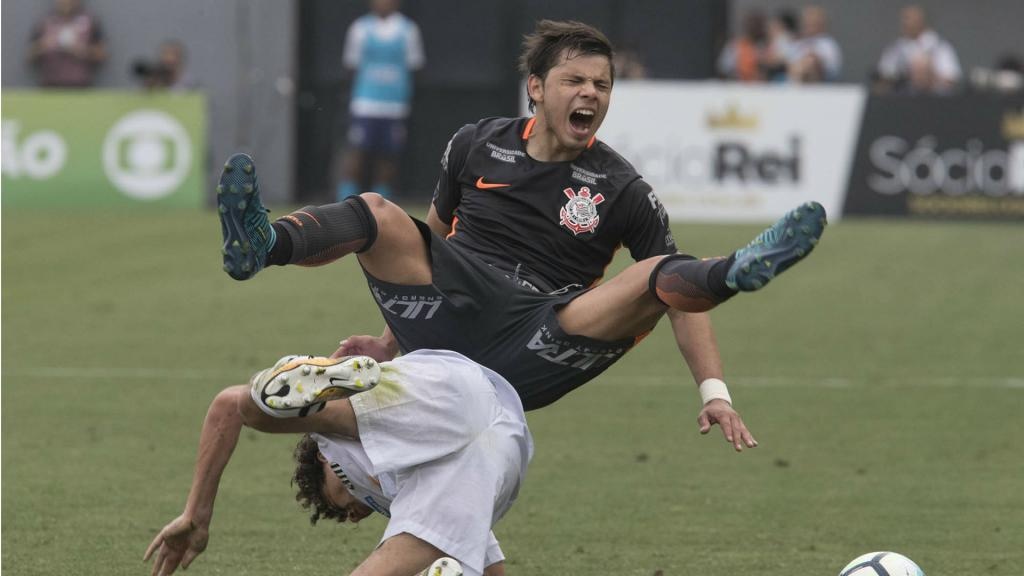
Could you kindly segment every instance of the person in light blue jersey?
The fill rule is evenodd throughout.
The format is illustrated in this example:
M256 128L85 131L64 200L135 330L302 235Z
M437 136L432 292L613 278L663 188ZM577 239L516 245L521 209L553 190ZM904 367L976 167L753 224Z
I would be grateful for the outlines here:
M348 146L342 164L342 177L337 190L338 201L361 192L364 165L369 161L374 165L370 189L386 197L392 195L397 169L397 160L406 140L406 124L412 96L412 73L424 65L425 60L419 26L398 11L399 0L371 0L371 12L357 19L348 29L343 56L344 65L355 73L350 105L350 124L348 134Z

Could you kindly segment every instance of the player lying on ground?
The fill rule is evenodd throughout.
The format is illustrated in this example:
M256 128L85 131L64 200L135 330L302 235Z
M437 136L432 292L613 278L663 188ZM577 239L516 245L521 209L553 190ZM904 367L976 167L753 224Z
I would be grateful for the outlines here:
M707 312L741 291L756 291L811 252L825 228L824 209L812 202L793 209L746 246L726 257L701 260L677 252L664 207L630 164L595 136L607 112L614 78L611 46L601 32L580 23L543 21L526 41L522 59L533 118L489 118L458 130L441 159L441 174L425 224L410 217L398 205L370 192L339 203L301 209L270 224L260 199L252 158L236 154L227 163L217 192L223 232L225 269L233 278L246 280L268 265L321 265L355 252L388 327L382 337L357 336L346 339L336 354L365 354L383 359L418 348L452 349L502 374L515 387L527 411L543 407L606 370L668 314L680 350L700 388L704 404L698 418L703 433L717 422L736 450L757 445L728 397L716 341ZM619 246L626 246L637 262L607 282L599 282Z
M444 556L458 560L467 575L502 576L504 557L491 529L516 499L534 448L520 400L511 385L498 374L450 351L420 350L381 364L366 356L332 359L291 355L254 376L250 385L225 388L212 402L203 425L193 481L184 511L160 531L145 552L146 561L155 553L153 576L173 573L180 566L184 569L205 549L219 481L244 425L265 432L303 434L295 452L297 463L294 480L302 506L311 509L313 524L320 518L356 522L376 511L390 518L380 544L352 574L360 576L413 576Z

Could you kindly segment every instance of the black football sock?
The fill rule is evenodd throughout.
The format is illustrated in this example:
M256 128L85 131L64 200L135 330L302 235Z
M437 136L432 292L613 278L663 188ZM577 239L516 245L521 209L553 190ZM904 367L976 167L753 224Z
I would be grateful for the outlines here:
M275 241L267 254L266 265L286 265L290 262L292 251L292 242L291 237L284 225L277 221L270 224L275 233Z
M650 292L660 301L671 308L687 312L704 312L727 300L737 293L726 285L725 278L734 257L699 260L689 255L678 254L669 256L661 260L651 273L649 283Z
M284 216L272 224L279 237L268 257L267 264L295 264L305 266L318 266L331 262L348 254L368 250L376 240L377 232L376 220L366 203L360 196L351 196L342 202L320 206L308 206Z

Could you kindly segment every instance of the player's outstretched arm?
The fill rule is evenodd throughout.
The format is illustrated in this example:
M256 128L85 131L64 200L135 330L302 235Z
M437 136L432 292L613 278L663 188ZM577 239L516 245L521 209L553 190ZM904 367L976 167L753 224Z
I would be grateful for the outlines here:
M152 575L163 576L174 573L178 567L185 568L207 547L209 526L220 479L237 443L243 423L237 408L240 394L249 395L246 386L237 386L223 390L212 402L206 416L201 434L192 485L184 511L181 515L167 524L153 540L144 554L144 561L148 561L155 554Z
M737 452L742 451L744 446L751 448L757 447L758 443L746 427L742 419L729 402L721 399L713 399L704 405L698 417L699 430L701 434L707 434L715 423L719 425L727 442L731 443Z
M150 545L145 553L144 561L148 561L153 553L157 553L153 566L152 576L162 576L172 574L179 566L183 569L187 568L191 563L206 547L208 540L208 529L197 525L183 513L164 527Z
M723 372L719 353L708 313L686 313L669 309L668 313L679 348L687 363L696 382L704 382L709 379L721 379ZM746 427L741 417L733 408L730 402L719 398L705 402L698 416L700 434L707 434L715 423L719 425L726 440L738 451L742 451L744 446L752 448L757 446L757 442Z

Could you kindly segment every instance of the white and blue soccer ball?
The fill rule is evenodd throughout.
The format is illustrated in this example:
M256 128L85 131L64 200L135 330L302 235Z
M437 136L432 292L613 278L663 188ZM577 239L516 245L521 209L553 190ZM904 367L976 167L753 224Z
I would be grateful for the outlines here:
M463 570L459 562L449 557L443 557L436 560L426 571L422 572L419 576L463 576Z
M873 552L860 556L849 563L840 571L839 576L926 576L917 564L905 556L892 552L882 552Z

